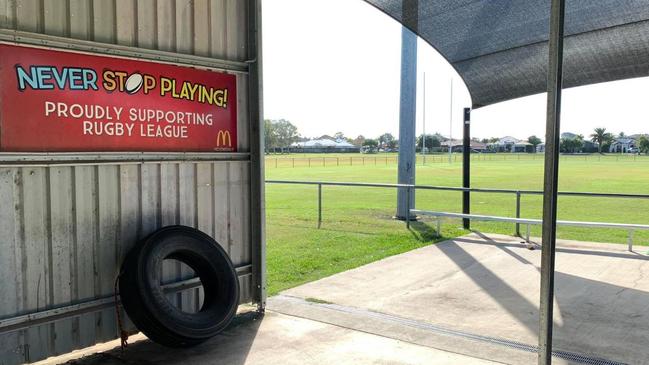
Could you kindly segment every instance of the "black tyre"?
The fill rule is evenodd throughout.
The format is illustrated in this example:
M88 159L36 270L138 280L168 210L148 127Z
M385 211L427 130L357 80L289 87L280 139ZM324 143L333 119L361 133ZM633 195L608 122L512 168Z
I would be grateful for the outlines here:
M222 331L231 321L236 313L239 299L239 284L237 274L227 254L216 241L204 233L193 228L182 226L168 226L157 231L144 240L129 252L122 266L122 273L119 280L119 290L123 307L137 328L155 342L169 347L187 347L199 344ZM164 259L174 259L182 262L192 268L200 279L204 290L204 301L200 310L195 313L183 312L168 301L162 288L160 278L162 263Z

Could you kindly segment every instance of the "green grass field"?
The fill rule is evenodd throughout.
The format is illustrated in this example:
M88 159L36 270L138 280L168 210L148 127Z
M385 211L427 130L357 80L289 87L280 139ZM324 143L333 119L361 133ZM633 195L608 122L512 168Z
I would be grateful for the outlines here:
M391 219L395 211L396 193L395 189L347 187L323 187L323 226L317 230L317 187L267 184L266 191L269 291L272 295L281 290L371 262L392 255L435 242L434 222L425 220L414 225L409 232L404 223ZM266 163L266 179L396 183L395 155L346 155L292 155L268 156ZM649 156L563 156L560 162L560 177L559 186L561 191L578 191L649 194ZM543 163L542 155L485 154L472 156L472 187L542 190ZM558 219L567 220L649 224L649 200L608 198L560 197ZM419 160L416 172L417 185L461 186L461 169L460 156L454 157L458 162L449 163L446 155L428 156L426 166ZM471 213L510 216L515 216L515 196L510 194L472 193ZM417 191L417 209L461 212L461 192ZM592 241L626 243L626 230L559 227L558 238ZM541 218L541 196L523 196L521 216L527 218ZM472 228L485 232L514 234L514 225L490 222L472 223ZM452 237L468 233L462 229L460 220L448 220L442 225L441 236ZM634 236L635 245L649 245L649 232L637 231ZM540 236L540 227L532 227L532 236ZM310 166L305 162L310 157Z

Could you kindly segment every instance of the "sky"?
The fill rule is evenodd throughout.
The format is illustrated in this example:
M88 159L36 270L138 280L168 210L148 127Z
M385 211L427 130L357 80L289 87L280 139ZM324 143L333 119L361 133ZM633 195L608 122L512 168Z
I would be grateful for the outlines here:
M296 125L301 135L311 137L342 132L349 137L364 136L372 139L386 132L398 136L401 25L362 0L263 0L264 114L266 119L286 119ZM645 106L648 100L649 78L638 78L567 89L563 91L561 131L582 134L587 137L595 127L604 127L615 134L623 131L626 135L649 132L649 119ZM446 136L461 137L462 109L471 105L469 93L461 79L449 64L428 44L420 40L418 46L417 134L421 134L425 123L426 134L438 132ZM544 138L546 95L538 94L481 108L472 112L472 136L482 138L509 136L525 139L532 134ZM423 92L424 74L426 87L425 114ZM451 106L451 84L453 89Z

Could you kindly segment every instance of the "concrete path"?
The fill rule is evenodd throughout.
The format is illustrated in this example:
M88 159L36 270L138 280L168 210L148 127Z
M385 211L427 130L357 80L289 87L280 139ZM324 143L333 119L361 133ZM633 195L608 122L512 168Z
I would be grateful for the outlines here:
M251 315L244 315L238 319L236 324L220 335L201 345L191 349L170 349L154 344L141 335L136 336L137 342L130 344L124 354L113 348L119 344L115 342L102 345L66 356L42 362L38 365L66 363L72 365L151 365L155 364L174 365L210 365L214 364L235 365L319 365L393 364L397 365L424 364L465 364L486 365L495 363L366 333L315 321L269 312L262 318L253 319ZM90 355L98 351L106 351L98 354Z
M226 332L198 347L185 350L163 348L145 339L129 346L123 356L118 349L108 350L118 343L97 346L89 351L109 351L69 363L82 365L151 364L301 364L486 364L490 363L527 364L536 363L540 250L529 250L518 239L506 236L473 234L395 256L286 291L268 300L268 313L261 319L255 319L252 314L242 314ZM645 254L626 252L622 245L560 241L557 257L554 350L561 350L554 359L553 364L649 364L649 259ZM69 357L49 361L42 364L56 364L67 361ZM76 358L87 351L71 355Z
M391 317L417 321L414 325L429 324L440 328L533 346L537 344L540 250L528 250L518 239L509 236L473 234L392 257L283 292L269 307L284 313L325 320L332 315L314 314L314 303L332 303L344 312L349 308L384 314L389 321ZM560 241L556 264L555 349L631 364L649 364L649 258L644 254L625 252L626 246L607 244ZM489 344L484 341L472 345L460 335L455 342L430 331L437 341L426 341L426 345L479 357L521 364L533 362L535 357L520 350L518 356L503 344ZM370 320L361 313L354 312L355 319L345 319L351 329ZM329 310L326 305L320 305L318 311ZM499 357L497 348L508 354ZM303 299L300 305L295 298Z

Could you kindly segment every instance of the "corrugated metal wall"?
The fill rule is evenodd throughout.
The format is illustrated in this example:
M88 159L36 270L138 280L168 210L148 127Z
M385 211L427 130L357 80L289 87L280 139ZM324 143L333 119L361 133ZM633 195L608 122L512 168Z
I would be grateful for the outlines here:
M249 239L249 171L247 162L160 163L105 165L0 168L0 272L2 292L0 299L0 312L2 317L25 314L113 295L114 281L124 256L137 240L163 226L177 224L195 227L213 236L228 251L236 267L248 264L251 258ZM0 339L0 362L13 363L9 358L14 357L18 360L37 360L53 353L61 353L115 338L116 332L115 308L109 308L104 311L4 335ZM183 294L183 308L190 310L196 307L199 294L196 289ZM188 275L178 265L166 265L164 277L168 280ZM243 300L250 298L250 281L248 276L241 278Z
M250 159L239 157L220 161L156 162L123 162L111 164L93 161L77 165L58 165L46 162L33 165L0 166L0 320L113 295L114 280L123 257L138 239L160 227L173 224L193 226L211 235L228 251L236 267L251 264ZM244 61L247 57L247 2L240 0L0 0L0 28L192 55L204 56L229 61ZM37 360L115 338L117 333L114 307L101 311L0 335L0 365L7 365ZM239 152L250 151L248 111L248 75L237 73ZM185 309L194 310L201 300L199 288L171 298ZM189 268L171 262L164 270L164 278L169 281L188 277ZM250 301L252 297L252 281L249 274L241 277L242 301Z
M0 0L0 28L11 29L91 41L202 56L235 61L242 61L246 59L247 53L246 40L247 2L242 0Z

